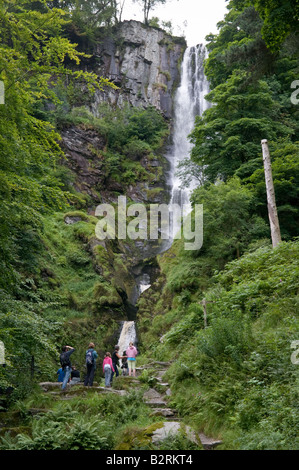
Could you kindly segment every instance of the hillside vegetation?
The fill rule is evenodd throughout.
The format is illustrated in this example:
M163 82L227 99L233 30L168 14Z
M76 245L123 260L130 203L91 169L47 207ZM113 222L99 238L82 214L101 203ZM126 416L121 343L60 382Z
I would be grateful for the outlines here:
M127 396L99 395L90 390L65 402L41 392L38 381L56 381L60 347L66 343L75 346L74 361L83 370L85 348L92 338L101 357L117 343L120 321L132 314L130 301L135 285L131 270L136 260L135 246L129 240L100 242L95 239L95 206L103 200L115 204L120 194L141 195L145 204L164 201L165 165L163 149L170 126L155 108L111 108L102 103L95 118L88 106L96 89L116 86L84 67L95 44L117 25L117 2L107 2L94 18L86 2L4 0L0 7L0 80L5 84L5 105L0 107L0 340L4 343L6 367L0 367L1 409L1 449L98 449L117 449L126 441L130 449L149 449L146 439L134 444L134 435L159 424L142 401L142 392L123 379L114 385L127 392ZM166 376L171 392L170 402L184 423L222 440L222 449L298 449L298 363L293 345L298 340L299 266L299 186L298 103L291 97L298 70L297 3L293 0L230 0L226 17L219 24L219 33L206 37L209 55L204 68L212 89L207 97L212 106L196 121L190 139L193 144L191 159L178 169L186 185L193 173L203 183L192 192L192 204L203 204L204 243L200 250L184 251L184 240L176 240L168 251L156 258L160 272L152 286L139 298L137 323L141 365L154 361L173 361ZM261 138L269 141L282 242L273 250L271 243L261 145ZM84 147L87 178L65 154L66 133L93 138ZM165 449L189 449L193 446L183 438L165 443ZM139 380L148 388L154 381L149 368ZM98 384L104 380L100 366L96 378ZM33 405L42 415L32 416ZM207 318L205 323L203 300L205 299Z
M162 360L175 360L168 375L173 391L172 400L185 418L201 429L224 438L227 448L256 449L298 449L298 365L291 360L292 342L298 340L298 215L298 107L291 99L291 84L298 72L296 47L298 40L292 18L297 8L293 2L262 2L230 1L225 19L219 23L219 33L208 37L209 56L206 62L205 70L212 88L207 98L213 105L197 119L190 137L194 145L191 156L192 164L187 161L179 169L185 185L191 173L202 180L202 185L193 192L192 204L204 204L203 224L204 240L200 251L184 252L183 241L177 241L169 251L158 259L162 273L152 290L140 299L138 319L144 353ZM275 250L271 247L261 143L266 137L269 141L278 213L283 241ZM207 301L207 328L204 322L203 298ZM278 15L283 15L285 21L278 25Z

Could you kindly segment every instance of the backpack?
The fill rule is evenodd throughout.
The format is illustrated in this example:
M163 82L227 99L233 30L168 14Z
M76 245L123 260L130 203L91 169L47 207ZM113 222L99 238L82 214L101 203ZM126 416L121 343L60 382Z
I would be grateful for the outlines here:
M67 366L69 366L70 362L69 358L67 354L67 352L63 352L62 354L61 352L60 358L60 362L63 369Z
M93 350L88 350L86 353L86 364L88 365L92 365L94 362Z

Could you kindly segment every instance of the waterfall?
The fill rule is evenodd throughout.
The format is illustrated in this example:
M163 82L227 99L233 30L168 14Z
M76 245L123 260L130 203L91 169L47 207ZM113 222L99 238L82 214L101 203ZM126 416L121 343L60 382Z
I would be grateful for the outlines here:
M137 337L135 323L134 321L124 321L118 343L120 349L119 350L119 354L122 355L125 350L129 347L129 342L133 342L136 347L136 343Z
M171 187L171 204L178 204L182 209L185 204L184 216L191 211L190 197L192 190L196 187L196 183L190 179L189 187L182 189L180 180L176 173L178 164L184 159L189 158L192 147L188 137L193 129L196 114L200 116L210 106L204 97L209 91L209 84L204 74L204 60L207 56L207 52L204 46L201 44L194 47L190 47L186 49L181 67L181 83L176 93L175 100L174 126L173 133L173 144L168 156L171 165L169 179L169 183ZM177 233L181 227L181 221L173 221L173 234Z
M144 273L141 277L139 281L139 294L143 293L145 291L149 288L151 287L151 285L150 276L146 273Z
M173 143L167 157L170 163L169 184L171 188L171 193L170 204L178 204L182 209L185 204L185 211L182 215L187 215L191 210L190 196L192 191L196 186L194 181L190 181L189 187L182 189L180 180L176 174L177 165L184 159L189 158L192 147L188 137L194 127L195 115L201 115L209 106L208 102L203 98L209 91L209 85L204 73L204 60L207 56L206 48L201 44L194 47L190 47L186 49L181 67L181 83L176 93L174 107L174 118ZM120 354L128 347L130 341L135 343L137 338L135 326L135 322L131 321L125 321L123 325L119 340ZM138 296L150 287L150 277L145 274L139 279ZM167 250L172 245L172 238L161 243L160 253ZM170 232L177 233L181 228L181 220L178 221L172 220L173 228Z

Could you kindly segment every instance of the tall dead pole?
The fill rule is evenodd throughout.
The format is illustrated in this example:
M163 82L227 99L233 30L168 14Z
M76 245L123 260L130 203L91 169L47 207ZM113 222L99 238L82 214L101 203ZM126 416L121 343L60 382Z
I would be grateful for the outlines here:
M268 145L268 141L265 139L261 141L262 146L263 158L265 177L267 196L268 210L268 214L270 223L272 243L274 249L281 241L281 236L276 204L274 186L273 182L271 162L269 149Z
M204 322L204 328L207 328L207 304L211 303L215 303L215 301L208 301L204 298L203 300L198 303L203 305Z

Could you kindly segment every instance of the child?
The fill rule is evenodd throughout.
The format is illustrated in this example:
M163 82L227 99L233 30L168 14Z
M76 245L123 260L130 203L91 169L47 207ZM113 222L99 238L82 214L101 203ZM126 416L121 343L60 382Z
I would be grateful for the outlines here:
M129 376L133 375L135 378L136 370L135 372L136 366L136 357L138 353L137 350L134 345L132 341L131 343L130 341L128 349L126 350L126 354L128 362L129 370Z
M122 360L122 364L121 368L123 369L123 374L124 376L128 375L128 364L127 359L126 357ZM126 352L127 351L123 351L123 356L126 356Z
M110 352L106 352L105 357L103 361L103 370L105 377L105 385L106 387L110 387L111 385L111 375L113 371L114 373L114 368L113 366Z

